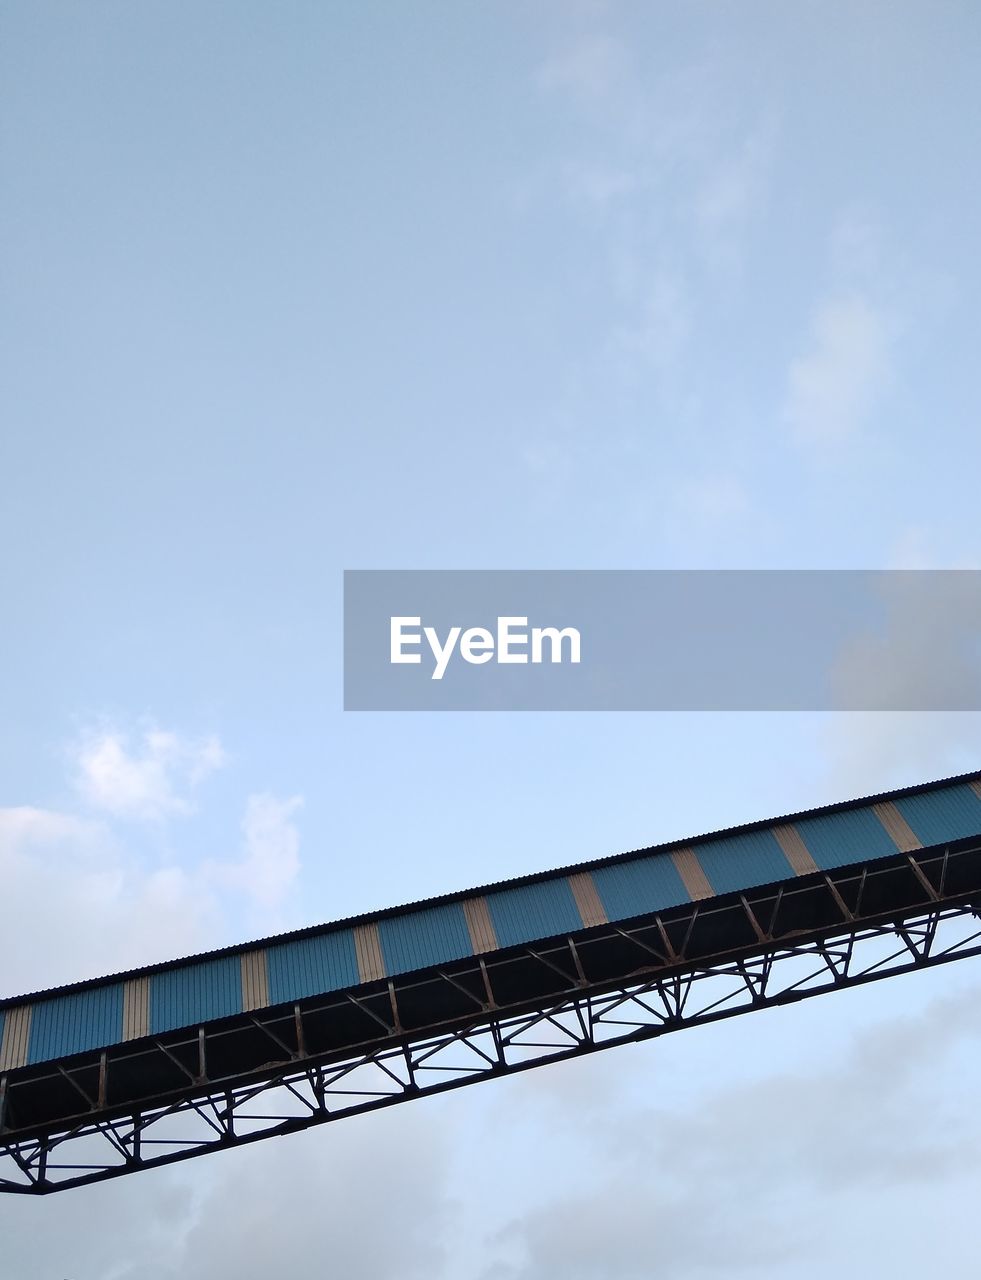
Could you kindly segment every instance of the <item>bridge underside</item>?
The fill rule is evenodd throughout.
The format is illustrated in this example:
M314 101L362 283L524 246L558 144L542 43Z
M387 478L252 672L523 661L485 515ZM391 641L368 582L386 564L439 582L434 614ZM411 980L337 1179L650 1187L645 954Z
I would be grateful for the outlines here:
M591 929L297 1002L11 1072L0 1080L0 1191L42 1194L182 1160L575 1056L981 953L981 843L964 842L868 862Z

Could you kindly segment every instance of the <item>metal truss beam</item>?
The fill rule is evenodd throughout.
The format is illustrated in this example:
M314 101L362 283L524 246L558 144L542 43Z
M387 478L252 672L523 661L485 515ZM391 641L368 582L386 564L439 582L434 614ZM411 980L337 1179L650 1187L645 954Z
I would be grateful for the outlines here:
M602 927L394 979L9 1074L0 1079L0 1191L44 1194L190 1158L596 1051L981 954L981 845L907 854Z

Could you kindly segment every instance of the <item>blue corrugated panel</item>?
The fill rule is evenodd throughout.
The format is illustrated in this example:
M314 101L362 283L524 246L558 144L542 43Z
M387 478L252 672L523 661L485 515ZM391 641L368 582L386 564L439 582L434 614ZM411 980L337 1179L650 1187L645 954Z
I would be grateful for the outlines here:
M721 894L789 878L794 872L771 830L763 829L694 845L693 849L708 881L716 893Z
M660 910L689 902L689 896L669 854L656 854L651 856L595 869L591 872L593 880L609 920L625 920L637 915Z
M28 1049L28 1063L35 1063L117 1043L122 1035L123 1003L123 984L116 983L36 1003L32 1009Z
M895 844L874 812L868 807L795 820L794 824L818 866L824 870L871 858L893 856L897 851Z
M238 954L152 974L150 980L150 1031L154 1034L242 1012L241 962Z
M471 956L472 949L464 912L461 903L451 903L438 907L380 920L378 925L386 971L390 975L406 972L437 963L442 963Z
M359 984L359 977L353 933L349 928L295 940L267 948L270 999L273 1005Z
M981 801L968 783L932 792L925 792L899 799L894 803L924 846L938 845L953 840L981 834Z
M487 900L499 945L505 947L582 928L582 921L568 882L565 878L488 893Z

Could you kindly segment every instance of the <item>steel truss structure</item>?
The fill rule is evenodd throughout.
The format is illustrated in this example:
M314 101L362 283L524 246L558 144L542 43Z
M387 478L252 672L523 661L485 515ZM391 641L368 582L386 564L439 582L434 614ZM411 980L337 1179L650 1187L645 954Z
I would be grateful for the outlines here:
M981 843L965 843L855 865L592 929L416 973L9 1073L0 1080L0 1191L43 1194L178 1161L591 1052L981 954Z

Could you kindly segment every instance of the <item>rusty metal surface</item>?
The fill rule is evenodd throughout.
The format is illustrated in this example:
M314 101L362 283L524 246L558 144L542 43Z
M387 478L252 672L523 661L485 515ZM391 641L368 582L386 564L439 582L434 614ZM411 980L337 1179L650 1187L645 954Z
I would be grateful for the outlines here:
M674 865L679 874L692 901L703 901L715 895L699 861L697 852L690 848L685 847L674 851L671 856Z

